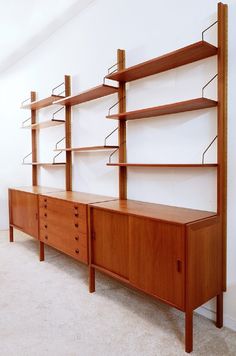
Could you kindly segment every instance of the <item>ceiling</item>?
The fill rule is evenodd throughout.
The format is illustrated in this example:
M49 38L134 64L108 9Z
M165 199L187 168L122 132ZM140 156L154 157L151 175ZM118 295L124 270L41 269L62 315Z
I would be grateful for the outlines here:
M60 27L88 5L95 0L11 0L0 0L0 49L0 73L4 71L45 40Z

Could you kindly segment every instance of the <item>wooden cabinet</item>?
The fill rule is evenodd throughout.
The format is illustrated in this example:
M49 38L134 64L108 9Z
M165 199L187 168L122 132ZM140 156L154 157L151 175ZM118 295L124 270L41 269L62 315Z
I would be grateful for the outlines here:
M86 205L71 202L46 196L39 196L40 218L40 227L39 231L41 241L65 253L78 260L87 264L88 262L87 233L87 209Z
M41 242L51 246L83 263L88 264L88 204L94 202L107 200L111 200L112 198L87 193L77 192L62 191L39 196L39 215L40 219L39 228L39 237Z
M28 234L37 239L38 237L38 198L37 194L33 194L28 192L18 191L20 190L9 189L9 199L10 221L10 226L18 229Z
M95 270L97 269L137 289L185 312L186 320L186 351L191 350L192 344L193 310L200 306L212 298L217 296L217 304L220 305L222 297L222 271L221 267L222 261L221 247L222 242L220 230L220 219L215 213L126 200L113 201L93 204L89 206L90 226L90 292L95 292ZM217 317L217 325L221 326L221 308L218 308Z

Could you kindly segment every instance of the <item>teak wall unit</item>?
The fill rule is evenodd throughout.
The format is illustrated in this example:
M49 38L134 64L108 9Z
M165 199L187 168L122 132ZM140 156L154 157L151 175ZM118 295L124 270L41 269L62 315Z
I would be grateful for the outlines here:
M226 204L227 144L226 133L227 111L227 5L218 3L218 48L204 41L204 32L217 23L215 23L202 33L202 41L129 68L125 68L124 51L117 65L117 69L108 75L108 79L118 81L120 89L124 93L126 83L216 55L218 60L218 101L213 100L202 97L172 104L126 112L125 107L121 107L119 113L107 116L108 119L117 119L120 126L120 145L119 159L117 163L112 163L111 158L115 152L110 157L108 166L115 166L119 167L120 189L120 200L91 205L89 210L90 222L90 292L95 292L95 270L97 269L121 281L169 304L185 312L185 346L186 352L191 352L193 348L193 311L204 303L217 296L217 314L216 326L221 328L223 324L223 293L226 289ZM217 163L206 164L203 159L201 163L165 164L159 164L131 163L126 161L126 120L143 119L151 117L209 108L217 107L218 124L217 153ZM126 171L129 166L141 167L178 168L211 168L217 170L217 212L206 212L154 204L142 203L126 199L127 186Z
M32 165L32 187L9 188L10 241L13 242L13 227L21 230L39 240L40 252L40 260L44 260L44 247L45 243L84 263L89 265L89 292L95 292L95 273L96 269L130 286L181 310L185 313L185 350L191 353L193 346L193 310L212 298L217 297L217 314L216 326L220 328L223 324L223 293L226 289L226 189L227 167L227 139L226 135L227 111L227 5L218 3L218 48L205 41L203 32L201 41L154 59L126 68L124 50L117 50L117 64L110 68L111 72L104 80L103 84L76 95L71 95L70 77L65 75L65 98L55 94L36 102L36 92L31 92L31 102L22 106L31 110L31 124L24 124L25 128L31 129L32 137L32 162L27 164ZM217 163L184 163L180 164L138 163L126 162L126 121L210 108L217 107L218 124L217 149ZM202 211L134 201L127 199L127 169L134 166L139 167L215 169L217 173L217 212ZM186 101L126 112L126 83L187 64L217 55L218 63L218 101L202 97ZM85 147L72 147L71 136L71 110L73 106L116 93L118 94L118 114L109 114L106 118L118 120L118 144L114 146L104 145ZM107 166L117 166L119 171L119 199L72 191L72 152L107 150L112 150ZM37 140L37 131L47 127L65 124L65 147L54 150L66 153L66 162L58 163L38 163ZM38 167L51 167L59 165L65 166L65 191L38 186ZM65 106L65 120L55 119L41 123L37 122L36 117L37 110L53 104ZM104 84L106 79L116 81L118 86ZM111 159L118 151L118 163L113 163Z

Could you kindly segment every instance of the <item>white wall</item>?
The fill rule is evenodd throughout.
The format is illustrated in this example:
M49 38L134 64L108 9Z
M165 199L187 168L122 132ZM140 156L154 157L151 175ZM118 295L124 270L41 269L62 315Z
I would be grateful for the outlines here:
M126 49L127 67L197 41L201 39L201 31L216 20L217 1L191 0L168 0L164 2L155 0L122 0L118 1L98 0L65 25L45 42L0 76L1 118L0 143L1 178L0 183L0 229L7 229L7 187L12 186L26 185L31 183L31 168L21 166L22 157L30 152L30 133L19 129L21 122L29 116L28 112L19 110L20 101L28 97L30 90L37 90L39 98L48 95L52 87L63 81L63 74L72 75L72 92L76 93L101 83L108 67L116 62L116 48ZM128 123L128 162L201 162L201 154L216 134L216 109L200 111L131 122ZM215 211L216 207L216 177L214 169L146 169L134 168L128 170L128 197L134 199ZM148 78L127 85L127 106L128 110L193 98L201 96L201 88L217 71L215 57L195 63ZM233 55L235 48L235 38L233 26L236 3L230 0L229 13L229 143L228 232L228 291L225 296L225 316L226 324L236 329L236 255L234 203L236 197L234 168L236 145L233 136L235 129L234 119L235 110L232 86L236 76ZM118 192L117 168L107 167L108 153L75 153L73 169L73 189L83 191L117 196ZM102 145L104 137L117 125L117 121L105 120L108 109L117 99L115 95L102 99L73 108L73 146ZM52 160L54 143L64 135L62 126L43 131L40 135L40 161ZM64 171L60 168L41 169L40 184L64 188ZM39 120L50 119L53 108L41 110ZM216 30L214 27L205 38L216 44ZM215 146L207 154L207 162L214 162L216 155ZM216 89L213 84L206 92L207 97L215 98ZM211 316L207 310L214 310L210 303L199 311ZM111 143L117 143L114 137Z

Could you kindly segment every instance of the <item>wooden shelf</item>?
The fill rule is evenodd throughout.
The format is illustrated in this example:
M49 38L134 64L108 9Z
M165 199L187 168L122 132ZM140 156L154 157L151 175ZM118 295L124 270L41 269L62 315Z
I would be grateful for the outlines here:
M216 55L218 50L217 47L214 46L205 41L200 41L195 43L177 50L153 59L111 74L106 77L107 78L113 80L124 82L128 82L143 78L184 65L203 59L209 57Z
M89 147L84 147L74 148L70 148L56 149L53 151L64 151L75 152L79 152L96 151L111 150L119 148L119 146L91 146Z
M27 109L36 110L47 107L51 105L57 100L64 98L63 96L53 95L52 95L48 97L37 101L30 102L29 104L23 105L22 104L21 109Z
M65 166L66 164L65 162L55 163L43 163L35 162L32 162L28 163L23 163L23 165L39 166L42 167L54 167Z
M118 88L113 86L103 84L103 85L98 86L90 89L86 91L80 93L76 95L67 97L63 99L55 101L54 104L66 105L70 105L72 106L87 102L93 100L113 94L118 92Z
M45 122L40 122L35 124L24 126L21 127L24 129L28 129L37 130L46 128L50 127L57 126L65 124L65 120L60 120L52 119L54 120L43 121Z
M215 163L201 164L163 164L145 163L107 163L107 166L127 167L138 167L163 168L205 168L216 167L219 165Z
M141 119L160 116L165 115L197 110L214 107L219 104L215 101L210 99L204 98L196 98L198 99L193 99L185 101L159 106L149 108L141 109L133 111L110 115L107 116L108 119L129 120Z

